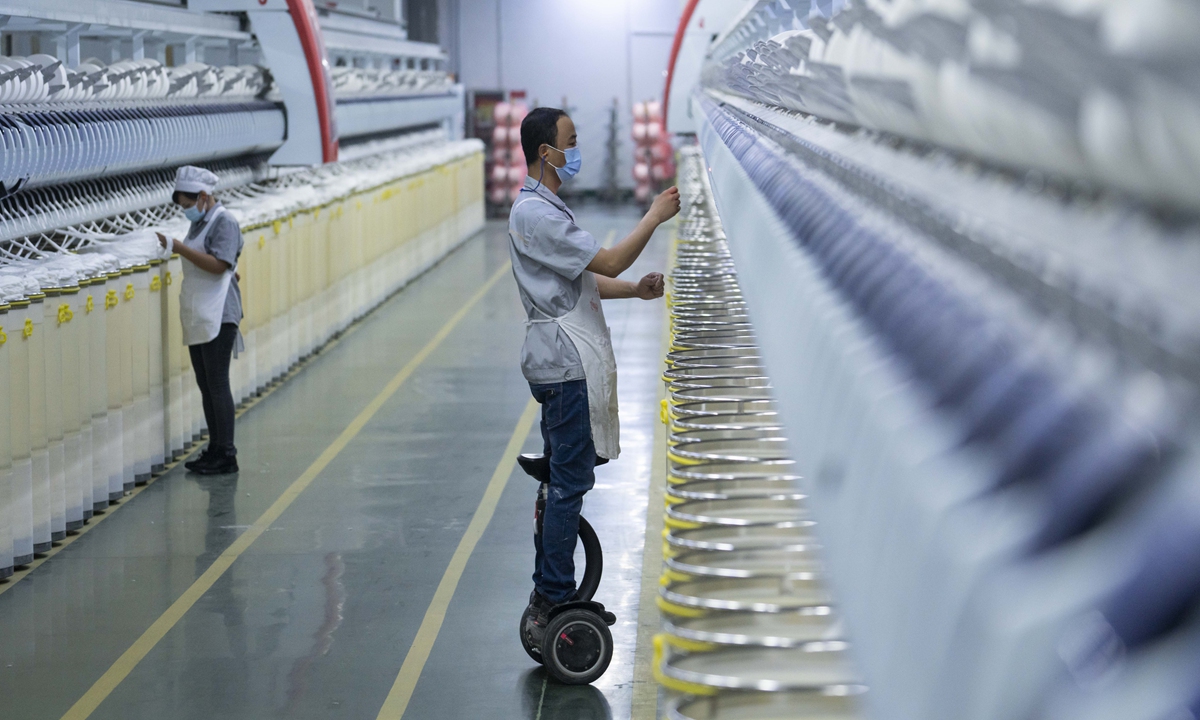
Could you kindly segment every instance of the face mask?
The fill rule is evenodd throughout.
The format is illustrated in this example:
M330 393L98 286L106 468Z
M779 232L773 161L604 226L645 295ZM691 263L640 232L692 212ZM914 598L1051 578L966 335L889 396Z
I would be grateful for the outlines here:
M556 167L551 164L555 169L560 179L565 182L576 175L579 171L581 167L581 150L577 147L572 147L565 150L558 150L564 154L566 164L562 167ZM559 149L551 147L556 150Z
M204 216L204 212L200 210L197 207L193 206L188 208L184 209L184 216L191 222L197 222Z

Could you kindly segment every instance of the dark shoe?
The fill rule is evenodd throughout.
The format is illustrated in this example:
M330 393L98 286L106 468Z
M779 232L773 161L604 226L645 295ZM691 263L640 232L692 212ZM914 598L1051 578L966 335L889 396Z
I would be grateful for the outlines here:
M209 448L205 448L199 456L194 459L184 463L184 467L189 471L196 472L197 468L210 463L214 460L214 455Z
M525 614L526 622L524 630L527 642L534 648L540 648L545 629L549 623L549 613L555 605L534 590L531 594L529 604Z
M214 455L211 461L202 465L195 467L192 472L202 475L219 475L237 473L239 469L236 456L235 454L225 455Z

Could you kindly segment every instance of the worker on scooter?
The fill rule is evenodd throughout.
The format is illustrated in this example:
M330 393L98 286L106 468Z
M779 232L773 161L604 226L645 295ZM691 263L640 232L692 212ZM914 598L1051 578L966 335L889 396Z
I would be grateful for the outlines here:
M657 299L665 293L662 273L650 273L635 283L617 278L639 257L656 228L680 212L679 191L673 187L659 195L633 232L609 250L576 224L574 214L556 194L563 183L580 171L581 159L574 123L562 109L537 108L523 118L520 137L529 173L510 213L509 227L511 264L528 321L520 366L534 397L542 407L541 427L545 455L550 458L550 481L542 532L535 535L534 590L530 597L529 627L522 629L538 645L552 607L575 599L574 555L583 496L594 486L594 466L619 456L616 363L600 300L622 298Z

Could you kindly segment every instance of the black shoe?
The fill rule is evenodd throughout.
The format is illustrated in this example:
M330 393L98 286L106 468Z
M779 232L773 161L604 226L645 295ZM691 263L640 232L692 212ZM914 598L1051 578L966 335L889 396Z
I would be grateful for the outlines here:
M214 459L214 455L209 448L205 448L200 455L194 459L184 463L184 467L189 471L196 472L198 467L200 467L209 463Z
M535 648L540 648L545 629L549 623L549 614L555 604L546 599L535 590L531 592L529 604L525 614L526 621L525 630L528 643Z
M219 475L237 473L239 470L236 454L218 454L214 453L211 460L205 464L199 465L192 469L192 472L202 475Z

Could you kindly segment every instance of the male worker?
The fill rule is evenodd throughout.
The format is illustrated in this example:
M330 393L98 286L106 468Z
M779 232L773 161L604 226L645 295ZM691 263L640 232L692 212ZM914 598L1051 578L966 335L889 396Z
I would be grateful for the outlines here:
M528 320L520 367L542 409L541 429L545 455L550 458L550 484L541 533L535 535L534 589L526 615L530 623L523 630L538 647L552 606L575 599L574 555L583 496L594 486L594 466L619 456L615 359L600 300L620 298L657 299L664 295L663 275L651 272L636 283L616 279L636 261L657 227L680 212L679 192L673 187L659 195L632 233L609 250L576 224L574 215L557 194L563 182L579 172L581 161L574 124L563 110L538 107L525 117L521 126L522 146L529 173L509 216L510 252L515 277Z

